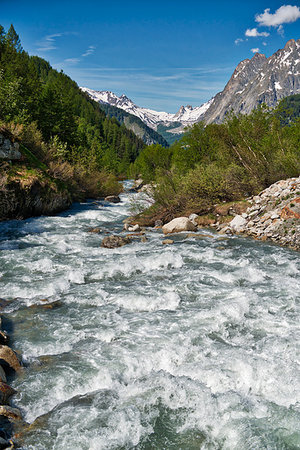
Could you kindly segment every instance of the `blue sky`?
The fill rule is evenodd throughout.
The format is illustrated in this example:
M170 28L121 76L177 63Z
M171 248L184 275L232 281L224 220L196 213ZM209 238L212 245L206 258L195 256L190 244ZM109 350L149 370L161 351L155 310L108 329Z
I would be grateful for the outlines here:
M241 60L252 57L256 50L269 56L284 45L288 39L300 39L300 1L228 0L218 1L186 0L118 1L100 0L70 1L0 0L0 23L7 29L12 22L20 36L24 49L33 55L38 55L49 61L56 69L64 71L80 85L99 90L110 90L119 95L124 93L140 106L171 112L176 112L182 104L200 105L224 88L235 67Z

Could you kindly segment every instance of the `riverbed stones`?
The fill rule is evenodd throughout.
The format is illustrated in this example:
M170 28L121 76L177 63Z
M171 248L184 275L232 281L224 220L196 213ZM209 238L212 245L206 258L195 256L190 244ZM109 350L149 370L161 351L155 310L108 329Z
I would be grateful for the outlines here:
M170 239L166 239L162 241L162 244L165 245L170 245L174 243L174 240Z
M19 361L15 353L12 349L5 345L0 345L0 364L2 359L5 363L6 363L13 369L17 372L21 371L21 366Z
M17 393L17 391L4 382L0 382L0 404L8 404L10 398Z
M136 232L140 231L140 227L139 224L134 224L136 225L129 226L128 229L129 232Z
M163 224L162 220L158 219L159 220L156 220L154 225L156 229L157 228L161 228L163 225Z
M121 200L119 196L115 195L113 195L105 197L105 201L112 203L117 203L121 202Z
M197 226L190 220L186 217L180 217L174 219L162 227L162 230L164 234L168 234L180 232L185 231L195 231L197 230Z
M2 366L0 364L0 382L5 382L6 384L7 380L6 375L4 370Z
M93 228L88 229L88 231L89 233L93 233L97 234L101 233L102 230L100 228L96 227L94 228Z
M114 248L121 247L125 245L129 244L133 241L128 237L125 237L117 235L109 235L111 236L107 236L102 240L101 247L113 249Z
M0 405L0 416L4 416L13 421L17 421L22 420L22 417L20 412L19 409L15 408L5 405Z

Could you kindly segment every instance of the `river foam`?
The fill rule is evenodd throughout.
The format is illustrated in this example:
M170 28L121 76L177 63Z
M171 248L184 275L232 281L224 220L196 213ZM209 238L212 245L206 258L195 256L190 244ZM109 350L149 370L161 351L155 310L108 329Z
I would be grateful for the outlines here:
M182 234L176 236L173 246L162 246L163 236L159 230L147 231L147 243L136 242L113 250L101 248L100 241L108 233L120 232L132 200L124 193L121 204L109 205L104 202L90 202L78 205L56 217L44 217L0 224L0 280L1 296L9 300L4 312L6 321L14 325L13 346L22 353L26 364L25 374L12 382L19 393L14 403L22 410L26 421L35 423L24 436L23 449L44 449L182 449L275 450L300 448L299 373L299 313L300 265L298 253L268 244L237 237L220 240L219 236L204 232L200 239ZM88 233L88 228L98 226L102 231L100 235Z

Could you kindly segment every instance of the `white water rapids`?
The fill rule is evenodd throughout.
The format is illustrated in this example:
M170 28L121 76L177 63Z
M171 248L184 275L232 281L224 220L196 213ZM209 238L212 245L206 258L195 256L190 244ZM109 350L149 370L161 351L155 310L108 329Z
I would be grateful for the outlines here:
M36 422L24 435L23 448L72 450L85 449L180 449L279 450L300 448L299 307L300 291L300 262L299 253L272 245L238 237L223 238L206 230L197 238L179 234L172 246L163 246L161 230L147 230L148 241L144 243L138 241L117 249L103 249L99 244L107 231L111 233L121 232L123 219L129 214L129 194L123 194L121 204L94 202L78 205L58 216L0 223L0 297L10 300L3 313L11 333L13 348L21 352L27 369L11 383L19 392L14 401L28 423ZM101 235L86 232L91 227L101 227ZM52 309L44 307L53 302Z

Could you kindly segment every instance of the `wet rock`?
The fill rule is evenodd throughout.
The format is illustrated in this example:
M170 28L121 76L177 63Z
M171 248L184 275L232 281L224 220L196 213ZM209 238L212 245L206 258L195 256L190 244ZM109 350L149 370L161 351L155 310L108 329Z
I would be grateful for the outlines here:
M113 195L105 197L105 201L112 203L117 203L121 202L121 200L119 196L115 195Z
M138 224L134 224L136 225L130 226L128 227L128 231L133 232L141 231L140 230L140 226Z
M17 393L17 391L4 382L0 382L0 404L8 404L10 398Z
M166 239L162 241L162 244L165 245L169 245L174 243L174 240L168 239Z
M0 345L0 365L2 360L6 363L13 369L17 372L21 371L21 366L19 361L15 353L12 349L7 346L3 345Z
M22 420L22 417L20 412L19 409L15 408L5 405L0 405L0 416L4 416L13 421L17 421Z
M94 233L97 234L101 233L102 230L100 228L96 227L97 228L92 228L88 229L89 234L90 233Z
M157 228L161 228L163 225L163 224L162 220L158 219L160 220L156 220L154 225L156 229Z
M0 332L0 345L4 345L8 344L9 340L9 336L5 333L7 332L1 331Z
M10 449L8 448L12 449L15 448L12 442L13 441L9 441L1 437L0 438L0 449Z
M143 235L141 238L141 242L144 243L148 241L147 237Z
M117 235L111 235L106 237L102 240L101 247L108 248L114 248L121 247L125 245L129 244L132 242L130 238L128 237L124 237Z
M180 232L185 231L197 231L197 226L186 217L180 217L174 219L162 227L162 230L164 234L168 234Z
M2 366L0 364L0 381L2 382L6 382L7 380L5 372Z

